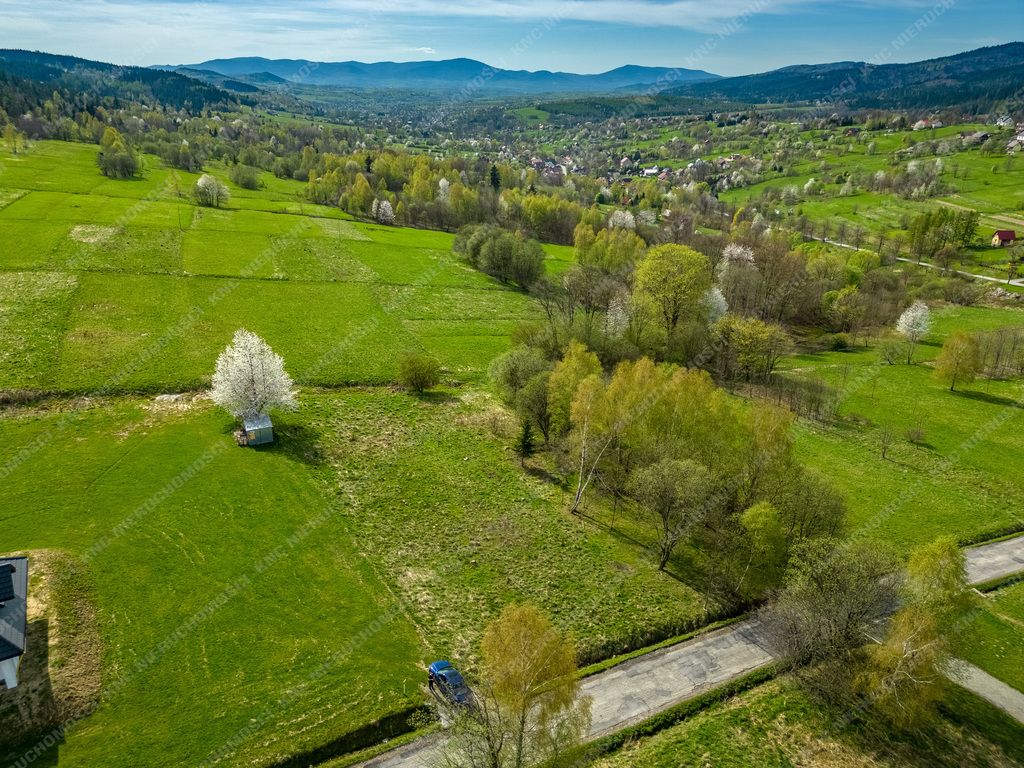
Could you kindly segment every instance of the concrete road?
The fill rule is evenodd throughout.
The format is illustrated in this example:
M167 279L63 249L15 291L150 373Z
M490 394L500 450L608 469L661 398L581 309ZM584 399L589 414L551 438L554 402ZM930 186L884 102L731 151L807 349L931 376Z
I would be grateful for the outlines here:
M1024 724L1024 694L1011 687L972 664L959 659L953 659L950 663L947 673L950 678L975 694L1002 710L1011 717Z
M967 574L969 583L976 584L1016 573L1024 570L1024 535L1013 538L965 549L964 553L967 561Z
M749 619L730 626L642 656L585 679L582 685L583 693L592 697L592 723L588 738L596 738L644 720L661 711L768 664L773 658L763 647L757 621ZM969 582L976 583L1024 571L1024 536L966 550ZM439 733L382 755L361 765L365 768L428 768L436 764L442 741Z
M683 643L641 656L584 680L581 691L592 698L592 720L589 738L597 738L643 720L683 700L690 698L768 664L772 658L762 645L756 621L752 619L705 634Z

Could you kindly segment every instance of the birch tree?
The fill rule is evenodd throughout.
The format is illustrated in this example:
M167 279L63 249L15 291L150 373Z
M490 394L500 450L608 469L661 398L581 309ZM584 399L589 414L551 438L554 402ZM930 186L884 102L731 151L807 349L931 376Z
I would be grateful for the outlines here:
M295 409L295 394L293 381L284 368L283 359L259 336L245 329L240 329L235 332L232 342L218 357L212 380L212 400L237 418L254 417L274 408L288 410Z
M555 759L568 748L578 743L590 724L590 698L581 696L576 664L576 650L572 641L560 635L547 617L531 605L509 605L486 629L481 646L482 674L475 691L476 711L459 716L451 728L442 763L450 768L523 768Z

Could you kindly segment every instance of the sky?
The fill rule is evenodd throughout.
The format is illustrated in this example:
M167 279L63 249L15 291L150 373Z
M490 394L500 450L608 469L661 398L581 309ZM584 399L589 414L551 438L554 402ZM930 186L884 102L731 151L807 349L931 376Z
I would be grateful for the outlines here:
M255 56L332 61L402 61L467 57L508 69L598 72L629 64L698 68L723 75L747 74L793 64L854 60L881 63L915 61L1024 38L1024 0L443 0L0 0L0 48L25 48L125 64L191 64L222 57Z

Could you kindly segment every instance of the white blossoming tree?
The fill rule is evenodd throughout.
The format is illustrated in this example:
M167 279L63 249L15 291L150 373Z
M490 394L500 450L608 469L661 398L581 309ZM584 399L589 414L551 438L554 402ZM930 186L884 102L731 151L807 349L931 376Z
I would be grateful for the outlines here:
M213 375L211 396L216 403L238 418L254 417L265 413L270 409L292 410L296 406L293 379L285 372L283 359L259 336L243 328L235 332L233 340L217 359L215 371Z
M731 273L748 269L756 270L755 253L748 247L734 243L729 243L722 252L722 257L716 269L716 277L721 284L727 282Z
M907 341L908 346L907 365L911 364L914 350L917 344L929 331L931 327L930 309L923 301L918 300L903 312L896 323L896 329Z
M204 173L197 181L194 187L193 193L197 203L202 206L217 207L228 202L230 198L230 193L226 185L214 176Z
M372 205L371 214L378 223L386 225L394 225L395 221L395 216L393 208L389 200L384 199L375 199Z
M721 289L714 285L704 293L702 300L708 319L708 323L712 325L715 323L728 312L728 303Z
M608 219L608 226L612 228L618 228L631 230L635 230L636 226L635 216L630 211L618 209L612 212Z

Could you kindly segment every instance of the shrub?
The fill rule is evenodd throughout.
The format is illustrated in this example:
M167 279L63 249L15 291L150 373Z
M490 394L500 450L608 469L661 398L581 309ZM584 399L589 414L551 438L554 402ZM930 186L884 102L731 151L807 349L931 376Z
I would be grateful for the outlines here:
M951 303L963 306L972 306L978 303L984 295L986 288L980 284L967 280L956 278L948 281L945 286L944 291L944 296L945 300Z
M881 340L878 349L879 359L890 365L895 365L904 357L904 345L898 340L894 338L886 338Z
M551 366L539 350L523 345L511 349L493 360L489 368L489 375L504 400L509 403L514 403L519 393L534 376L547 369Z
M851 341L849 336L845 333L837 333L832 335L829 341L829 349L833 351L844 351L851 348Z
M474 267L506 283L515 283L524 289L529 287L543 277L545 254L539 242L521 237L495 226L486 224L464 227L453 242L453 251L463 256Z
M236 164L230 168L229 176L232 182L245 189L254 190L261 188L262 184L259 175L259 170L251 166L240 164Z
M907 440L911 443L917 445L922 444L925 440L926 434L924 428L919 424L915 424L915 425L907 429L905 435Z
M417 393L421 393L436 386L440 380L440 366L437 360L431 356L421 352L410 352L405 354L399 362L398 378L402 386L406 389Z
M126 179L134 176L140 171L140 164L138 156L126 143L118 131L111 127L107 127L101 140L101 148L97 157L97 163L103 175L111 178Z

